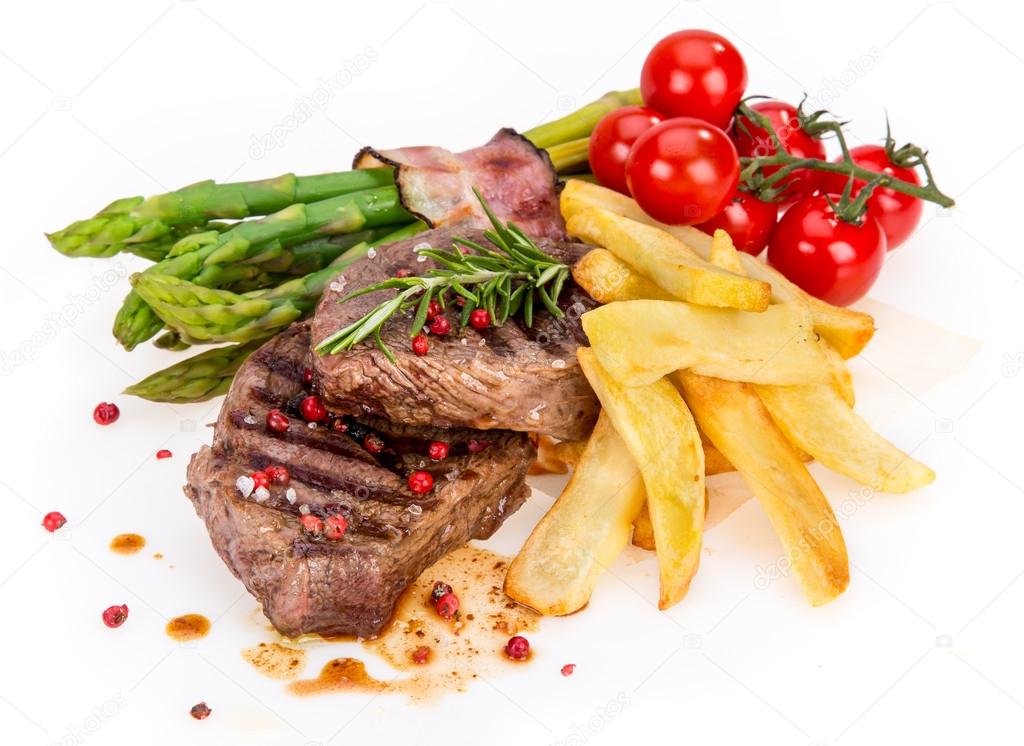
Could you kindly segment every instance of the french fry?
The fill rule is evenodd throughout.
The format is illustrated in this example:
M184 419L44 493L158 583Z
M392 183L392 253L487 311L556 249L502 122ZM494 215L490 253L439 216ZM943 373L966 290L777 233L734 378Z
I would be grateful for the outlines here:
M560 441L553 447L554 457L566 465L571 468L575 468L579 461L589 441L587 440L579 440L575 441Z
M580 348L577 353L581 368L601 402L603 408L641 471L653 525L660 573L659 608L668 608L684 596L699 563L704 517L704 459L700 439L693 418L675 387L666 378L642 387L625 387L615 380L602 368L591 348Z
M513 599L547 615L562 615L574 612L586 605L601 574L615 559L629 540L631 525L644 501L644 483L634 459L603 411L568 484L553 506L534 529L523 548L510 565L505 582L505 592Z
M829 468L861 483L886 492L903 493L931 483L936 478L933 471L897 448L877 433L849 407L831 386L793 386L782 387L756 386L755 389L777 425L790 441Z
M642 549L652 551L656 550L653 525L651 521L650 514L645 501L633 523L633 531L632 544ZM704 511L706 519L710 504L707 489L705 489ZM705 446L705 454L708 450Z
M531 440L535 439L535 445L537 453L536 458L527 471L531 475L556 474L565 474L568 470L568 464L557 455L557 443L551 436L540 434L535 436L531 436Z
M623 217L617 213L599 208L591 208L577 213L568 220L566 228L571 235L607 249L674 297L697 305L762 312L769 304L772 289L768 283L737 275L713 266L693 253L685 244L667 232L655 227Z
M609 303L616 300L638 300L642 299L665 300L677 300L673 296L645 277L637 272L607 249L598 248L590 251L573 265L572 270L574 281L599 303Z
M582 314L582 325L603 367L617 380L629 386L649 384L678 369L691 369L699 374L731 380L771 384L821 383L830 379L822 350L817 345L805 312L795 306L776 304L761 313L750 313L728 309L713 309L681 302L637 300L611 303Z
M633 531L631 543L635 546L650 551L656 551L656 547L653 524L652 524L649 511L645 502L641 508L633 524Z
M811 315L815 330L832 345L845 360L859 354L874 334L874 322L870 315L829 304L808 294L767 264L752 256L741 252L739 259L749 277L771 283L772 301L776 303L799 303L806 306ZM596 184L570 179L560 197L561 212L567 222L577 214L591 208L603 208L633 220L660 228L679 239L701 258L711 260L712 237L692 226L673 226L660 223L651 218L629 197Z
M755 392L748 385L714 379L682 371L676 375L685 399L701 428L737 469L760 502L782 543L785 555L808 600L815 606L831 601L846 588L849 580L848 558L841 532L829 505L795 449L777 428Z
M831 345L824 338L819 338L817 341L822 350L832 384L840 396L850 407L854 406L855 397L851 374L845 361ZM711 263L742 275L746 273L730 235L721 229L716 229L712 238L711 257Z

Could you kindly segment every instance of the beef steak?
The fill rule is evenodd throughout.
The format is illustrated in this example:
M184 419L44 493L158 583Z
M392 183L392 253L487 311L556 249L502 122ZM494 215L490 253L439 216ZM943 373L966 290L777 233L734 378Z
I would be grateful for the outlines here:
M486 539L528 496L525 474L535 454L526 435L507 431L439 430L364 419L345 419L346 433L323 423L312 429L294 412L300 398L308 393L303 382L310 341L308 323L299 323L278 335L254 353L237 374L217 420L213 447L204 447L191 459L185 491L208 530L214 547L230 569L262 604L266 615L283 635L295 636L303 633L373 635L387 622L402 591L430 564L471 538ZM241 494L237 479L272 464L285 466L291 475L290 490L275 485L266 499ZM340 512L348 522L347 532L339 542L309 536L299 524L303 512L323 516ZM426 495L413 494L406 486L407 474L423 468L434 476L434 489ZM290 426L283 434L267 430L266 414L272 407L290 411ZM436 463L425 456L430 440L444 440L451 444L450 457ZM372 430L383 438L388 448L374 456L359 441ZM487 438L487 450L469 449L469 441Z
M460 329L455 307L448 310L453 330L445 336L429 335L430 352L421 358L412 352L407 332L410 318L396 314L386 325L381 336L398 360L393 364L371 341L341 355L314 355L312 361L317 389L331 407L346 413L375 416L416 425L537 431L565 439L583 439L590 433L600 405L576 362L576 348L587 343L578 317L597 304L570 279L558 301L566 316L558 320L539 306L531 329L517 319L479 331L471 328ZM426 245L449 250L453 235L486 244L482 231L471 228L441 228L381 247L374 257L352 267L323 294L312 322L313 341L318 342L354 321L397 291L388 290L371 293L340 304L338 300L354 289L372 285L406 270L422 275L433 263L419 262L415 249ZM539 247L570 265L590 248L584 244L537 239Z

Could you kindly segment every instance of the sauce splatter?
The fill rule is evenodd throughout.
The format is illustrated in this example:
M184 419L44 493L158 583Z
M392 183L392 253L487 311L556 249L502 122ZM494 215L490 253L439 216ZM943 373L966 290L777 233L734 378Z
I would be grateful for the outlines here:
M398 677L391 681L381 681L370 676L361 660L345 657L331 660L316 678L293 681L287 686L290 693L305 696L345 691L401 693L416 701L424 701L452 691L464 691L470 682L479 676L498 672L510 664L503 650L508 640L514 635L536 630L541 616L507 598L502 589L509 560L488 550L467 546L449 554L423 573L399 600L393 618L377 638L360 641L365 651L382 659L398 670ZM431 588L438 579L449 584L461 600L458 618L447 620L439 616L430 602ZM273 665L269 670L249 658L248 652L269 649L270 643L243 653L258 670L276 678ZM305 636L299 640L288 640L290 645L333 643L315 636Z
M332 660L327 663L316 678L296 681L288 685L289 692L303 696L339 691L379 692L388 688L387 684L374 678L367 673L363 662L357 659L345 657Z
M244 650L242 654L245 659L264 675L272 679L288 680L296 678L301 674L305 666L306 650L290 647L273 642L271 643L260 643L255 647Z
M109 547L113 552L124 555L135 554L145 547L146 541L144 537L140 535L132 533L118 534L111 541Z
M209 632L211 623L205 616L198 614L188 614L172 618L166 625L166 634L177 642L186 642L202 638Z

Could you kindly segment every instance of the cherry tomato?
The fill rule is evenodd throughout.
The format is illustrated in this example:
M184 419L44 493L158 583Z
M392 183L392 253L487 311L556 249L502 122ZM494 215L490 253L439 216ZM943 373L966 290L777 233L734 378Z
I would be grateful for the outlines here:
M676 117L683 116L699 118L724 129L727 125L746 88L747 74L745 63L739 52L728 40L710 31L691 29L673 33L658 42L647 56L641 72L641 94L646 104L667 116Z
M601 184L628 195L625 173L625 163L634 142L644 132L662 121L663 117L653 109L637 106L631 106L614 110L602 118L595 127L589 139L589 161L592 171Z
M886 235L889 251L904 243L919 223L923 209L923 200L883 187L876 187L867 203L869 211L879 223ZM917 174L913 169L893 164L884 147L877 145L863 145L851 149L850 153L856 165L877 173L885 173L916 185L921 184ZM821 174L822 178L819 183L822 189L839 194L846 187L847 177L840 174ZM854 182L853 195L863 187L865 182L859 179Z
M838 219L824 194L803 198L784 213L772 235L767 254L768 263L810 294L835 305L849 305L864 296L874 283L881 269L886 252L885 234L868 210L858 226Z
M724 131L699 119L680 117L662 122L641 135L634 144L626 163L626 176L630 192L646 213L665 224L692 224L706 221L721 211L738 182L740 168L735 148Z
M730 236L736 248L752 255L757 256L766 245L777 220L778 206L758 199L751 194L736 189L730 197L723 210L706 222L696 226L705 232L711 234L717 229L725 230Z
M789 104L775 100L756 103L750 107L768 118L786 151L793 156L824 159L826 154L824 144L808 135L800 128L797 109ZM738 117L732 133L739 155L746 157L761 157L774 155L777 149L767 130L756 125L747 118ZM820 172L809 169L798 169L779 183L783 187L782 204L789 203L810 194L817 188ZM764 176L770 176L779 170L779 165L763 169Z

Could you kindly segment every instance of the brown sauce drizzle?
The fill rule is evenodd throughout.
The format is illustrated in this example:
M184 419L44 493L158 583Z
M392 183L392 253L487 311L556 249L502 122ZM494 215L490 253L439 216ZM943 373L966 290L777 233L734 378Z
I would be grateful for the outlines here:
M376 638L358 641L367 653L385 661L399 671L396 679L383 682L367 674L363 661L349 657L338 657L327 663L317 677L292 681L287 690L295 695L308 696L345 691L403 693L415 701L425 701L453 691L464 691L473 678L499 672L511 663L502 650L509 637L536 630L541 616L507 598L502 589L509 559L484 549L468 546L452 552L426 571L400 598L392 619ZM428 600L431 588L437 579L449 583L460 598L460 613L458 619L446 620L440 617ZM301 639L287 641L289 646L353 643L348 637L326 639L308 634ZM242 653L259 670L269 676L273 675L246 654Z
M260 643L255 647L244 650L242 654L245 659L264 675L274 679L289 680L297 678L305 667L306 651L301 648L287 646L274 642L269 643Z
M130 533L116 535L111 541L109 547L113 552L124 555L135 554L145 547L146 541L144 537L138 534Z
M208 634L212 623L204 616L199 614L186 614L172 619L168 622L165 629L168 636L179 642L186 642L204 637Z
M333 659L327 663L316 678L296 681L288 685L288 691L303 696L339 691L352 691L375 692L384 691L389 685L374 678L367 673L363 662L354 658L345 657Z

